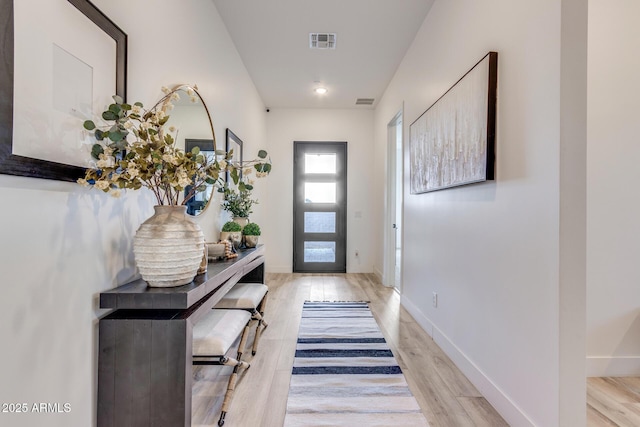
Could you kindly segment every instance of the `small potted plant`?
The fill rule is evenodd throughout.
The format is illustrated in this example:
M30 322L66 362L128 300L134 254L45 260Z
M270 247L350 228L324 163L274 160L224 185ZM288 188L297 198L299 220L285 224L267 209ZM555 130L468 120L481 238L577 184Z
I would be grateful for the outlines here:
M232 221L228 221L223 225L220 238L222 241L227 240L232 241L235 247L238 248L242 241L242 227L237 223Z
M259 203L257 200L251 198L251 191L246 187L251 187L246 185L241 190L235 190L230 188L226 188L223 190L224 194L224 199L222 205L223 209L230 212L235 222L238 222L243 228L248 222L249 216L252 212L252 206Z
M245 239L245 243L246 247L251 248L257 247L258 242L260 234L261 236L261 231L259 225L255 223L248 223L243 229L242 233L243 233Z

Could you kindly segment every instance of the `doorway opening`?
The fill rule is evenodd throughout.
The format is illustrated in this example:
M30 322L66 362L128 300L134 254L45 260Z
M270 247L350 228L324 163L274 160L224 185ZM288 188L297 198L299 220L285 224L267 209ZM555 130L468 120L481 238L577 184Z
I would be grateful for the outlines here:
M401 294L402 278L402 217L403 195L403 112L401 109L388 124L387 179L385 225L385 266L383 282L386 286L393 287Z

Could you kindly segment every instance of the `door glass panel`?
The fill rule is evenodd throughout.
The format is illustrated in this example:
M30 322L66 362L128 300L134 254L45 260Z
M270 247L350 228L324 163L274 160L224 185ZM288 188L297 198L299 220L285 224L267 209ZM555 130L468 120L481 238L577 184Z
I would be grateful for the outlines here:
M305 199L305 203L336 203L336 182L328 183L305 182L304 187Z
M336 229L336 212L304 212L304 233L335 233Z
M337 160L336 154L305 154L304 158L305 160L305 173L310 174L310 173L325 174L335 174L337 170L336 166L337 164Z
M320 262L335 263L336 242L320 241L304 241L304 262Z

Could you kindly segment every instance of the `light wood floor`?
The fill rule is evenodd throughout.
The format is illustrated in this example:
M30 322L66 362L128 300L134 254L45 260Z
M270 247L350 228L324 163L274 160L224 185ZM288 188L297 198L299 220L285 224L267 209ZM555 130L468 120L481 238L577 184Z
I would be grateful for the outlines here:
M327 301L370 301L370 307L406 377L412 391L432 427L503 426L508 425L434 342L399 304L399 298L396 292L381 285L373 275L358 274L326 275L270 274L266 276L269 289L269 301L265 317L270 324L262 337L257 355L244 359L251 363L251 367L239 383L225 426L232 427L280 427L283 423L299 323L304 300ZM229 368L225 367L194 367L193 406L192 426L216 426Z
M592 427L603 427L607 426L632 427L640 426L640 377L604 377L602 378L588 378L587 383L587 426Z

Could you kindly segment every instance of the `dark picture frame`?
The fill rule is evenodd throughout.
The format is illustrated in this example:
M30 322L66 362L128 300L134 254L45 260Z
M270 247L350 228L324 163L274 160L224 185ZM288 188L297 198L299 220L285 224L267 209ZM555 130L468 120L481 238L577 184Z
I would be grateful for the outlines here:
M233 132L228 128L226 128L226 142L225 149L227 153L233 148L234 152L233 159L242 163L243 159L243 141ZM225 179L228 185L230 182L230 175L227 170ZM239 177L242 178L242 168L240 168Z
M498 52L489 52L479 61L410 125L410 193L416 194L476 183L495 179L495 150Z
M0 25L6 30L0 34L0 57L2 61L2 68L0 72L0 173L5 174L38 178L73 182L84 175L85 168L39 159L32 158L13 154L13 113L14 79L14 0L0 0ZM126 100L127 90L127 35L114 23L88 0L67 0L98 27L114 39L116 46L116 94Z

